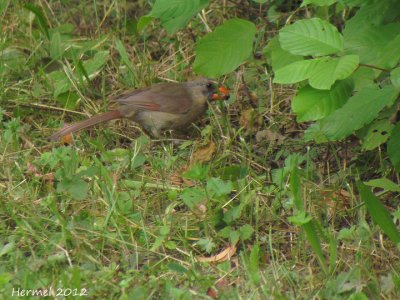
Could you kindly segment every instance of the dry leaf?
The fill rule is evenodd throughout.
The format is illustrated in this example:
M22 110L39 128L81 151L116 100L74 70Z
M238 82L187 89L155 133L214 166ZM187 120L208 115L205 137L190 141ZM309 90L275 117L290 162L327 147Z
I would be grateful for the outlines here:
M217 299L219 298L218 291L215 289L211 287L209 289L208 287L207 294L207 295L213 299Z
M187 165L185 165L174 173L170 178L170 181L172 185L176 185L180 186L184 183L188 186L190 187L195 185L196 184L192 181L188 179L182 177L182 174L186 172L189 168L189 166Z
M216 151L216 144L212 141L210 141L210 143L194 152L191 158L191 164L198 163L202 163L210 161L213 155Z
M259 143L263 141L266 141L274 143L277 145L281 145L283 142L285 138L283 135L281 135L278 133L268 129L264 129L266 130L258 131L256 134L256 142Z
M28 162L27 167L27 173L32 175L37 178L40 178L45 181L50 183L54 183L55 179L55 175L54 172L43 174L39 172L35 165L34 165L30 162Z
M243 111L240 117L239 123L245 130L246 134L248 134L252 131L254 132L256 131L262 126L263 122L263 117L256 111L252 108L249 109L244 111Z
M321 200L321 204L325 206L327 208L330 215L333 216L335 215L337 210L341 210L348 209L351 207L351 196L349 192L345 190L341 189L340 191L323 191L322 194L323 198Z
M235 245L231 245L226 248L222 251L216 255L209 257L199 257L196 259L200 262L218 262L216 263L227 261L225 260L230 260L232 256L236 253L237 248L236 243Z

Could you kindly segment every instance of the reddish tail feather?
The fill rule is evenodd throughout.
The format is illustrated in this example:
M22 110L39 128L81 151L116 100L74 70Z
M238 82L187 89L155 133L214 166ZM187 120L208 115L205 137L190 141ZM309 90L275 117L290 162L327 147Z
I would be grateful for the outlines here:
M88 128L100 123L109 121L114 119L118 119L123 117L119 110L114 110L98 115L96 115L88 119L69 125L57 132L51 136L49 138L50 141L56 141L63 137L64 136L82 129Z

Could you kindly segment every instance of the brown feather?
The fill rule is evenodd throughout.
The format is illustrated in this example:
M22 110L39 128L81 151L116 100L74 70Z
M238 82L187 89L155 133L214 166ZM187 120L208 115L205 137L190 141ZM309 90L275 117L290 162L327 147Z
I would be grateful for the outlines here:
M98 115L96 115L88 119L67 126L51 136L49 138L50 141L56 141L60 139L62 137L69 134L80 130L86 128L88 128L97 124L115 119L118 119L123 117L119 110L114 110Z

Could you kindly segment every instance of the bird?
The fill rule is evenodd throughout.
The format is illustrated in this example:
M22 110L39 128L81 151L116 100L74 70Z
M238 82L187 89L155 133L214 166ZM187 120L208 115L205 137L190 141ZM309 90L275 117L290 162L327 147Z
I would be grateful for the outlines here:
M49 137L50 142L59 140L63 137L77 131L91 127L97 124L116 119L121 119L125 118L133 121L139 124L146 133L154 137L160 137L163 131L184 129L199 118L206 110L209 101L218 100L227 100L229 97L229 91L225 86L218 87L217 82L211 79L201 77L196 79L185 82L177 83L159 83L151 86L130 91L122 94L114 100L119 105L116 109L97 115L95 115L85 120L68 125Z

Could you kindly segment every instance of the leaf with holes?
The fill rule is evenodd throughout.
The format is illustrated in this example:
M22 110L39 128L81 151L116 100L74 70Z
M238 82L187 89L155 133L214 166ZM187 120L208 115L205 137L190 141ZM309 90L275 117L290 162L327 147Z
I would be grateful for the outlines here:
M391 86L387 86L381 89L374 87L367 88L359 92L352 97L340 108L328 116L312 126L306 131L306 140L313 139L317 140L319 142L324 142L323 136L327 140L333 141L342 139L348 136L365 125L373 121L382 109L386 106L392 105L399 93Z
M366 135L363 140L362 148L365 150L372 150L376 148L387 141L391 133L394 126L390 121L389 119L384 119L374 122L370 127Z
M400 172L400 150L399 152L400 146L400 122L396 124L396 125L393 129L390 138L388 142L388 148L387 150L389 157L397 172Z

